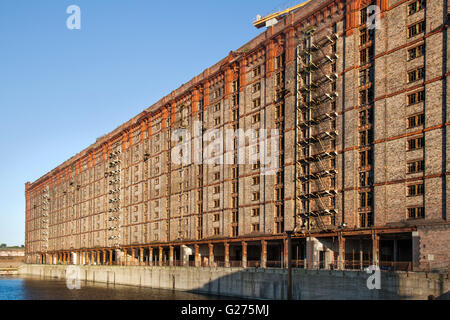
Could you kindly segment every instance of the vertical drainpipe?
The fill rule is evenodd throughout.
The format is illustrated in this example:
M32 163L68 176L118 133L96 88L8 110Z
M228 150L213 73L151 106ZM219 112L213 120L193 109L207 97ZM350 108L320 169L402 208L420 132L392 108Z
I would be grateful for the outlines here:
M292 246L291 237L292 231L286 231L287 239L286 238L287 246L287 296L287 300L292 300L292 292L293 294L292 285L292 264L291 266L292 259L292 255L291 244Z
M297 228L297 196L297 161L298 161L297 157L298 149L297 151L298 121L298 89L299 91L298 84L298 73L299 63L298 59L299 51L298 43L295 48L295 80L296 78L295 85L295 100L294 104L295 110L295 131L294 144L295 142L294 151L294 207L294 230L298 229ZM282 116L286 116L284 112Z
M347 17L347 6L344 6L343 33L343 45L342 54L343 58L342 77L342 130L341 138L342 140L341 144L342 150L342 162L341 166L342 174L341 173L342 181L342 188L341 209L342 213L341 217L341 226L345 221L345 214L344 212L345 206L345 152L344 154L345 147L345 91L346 93L345 86L345 72L344 72L346 65L346 36L345 31L346 33Z
M227 75L227 70L225 70L224 75L223 81L224 83L224 92L222 104L222 116L223 124L221 129L222 133L222 170L223 174L221 174L221 179L222 177L223 181L221 188L222 198L221 202L222 210L222 233L224 233L225 229L224 221L225 219L225 205L224 207L225 201L225 162L226 149L225 122L225 101L227 97L226 95L227 91L227 85L228 80ZM228 101L229 103L229 99L230 95L228 95Z
M426 85L425 84L427 80L426 72L427 68L426 69L427 62L426 51L423 56L424 60L424 79L423 77L424 85L424 90L426 95ZM425 117L423 127L426 128L427 124L426 116L427 110L427 105L426 96L425 94L425 98L423 102L423 113ZM445 156L444 145L442 148L442 170L444 170L446 161ZM423 191L422 200L424 212L427 204L426 193ZM426 144L425 144L422 149L423 158L425 163L427 153L426 150ZM423 185L425 185L426 166L422 173L423 181ZM424 37L424 41L425 49L427 46L427 39L428 38ZM427 5L424 10L424 16L427 17ZM445 54L443 54L443 58L442 62L443 66L443 72L444 70L444 64ZM446 178L445 175L445 171L441 171L444 173L443 182L443 188L444 186L444 182ZM443 105L445 105L445 98L444 100L445 91L443 91ZM423 133L423 138L426 143L426 132ZM443 194L445 198L445 189L442 189ZM424 35L426 35L427 28L425 27ZM443 133L445 132L445 125L443 128ZM444 45L445 37L443 40L443 47ZM444 78L442 83L444 88ZM444 142L445 137L443 134L443 140ZM443 76L446 77L444 72ZM445 31L444 28L443 35ZM431 28L431 23L430 26ZM442 51L445 52L447 51Z
M443 78L442 87L442 122L444 125L442 131L442 170L443 174L442 183L442 219L445 221L447 218L446 209L447 211L446 198L446 188L447 190L446 176L447 166L446 168L447 154L447 147L446 149L447 139L446 135L447 133L447 128L445 124L447 123L447 75L447 49L448 51L447 42L447 30L446 26L448 23L448 0L443 0L443 38L442 71Z
M266 177L264 174L263 179L263 199L264 203L263 210L263 228L265 234L266 228L266 223L265 225L266 219ZM267 66L266 64L264 75L264 100L263 98L264 106L264 124L265 128L267 128L266 123L266 103L267 83ZM261 177L261 165L259 169L260 171L259 177L260 175ZM267 49L266 51L266 62L267 60ZM260 148L260 144L258 147L260 152L261 152ZM260 135L259 138L257 139L260 139ZM264 142L267 143L267 141ZM266 149L265 152L267 151ZM267 135L267 131L266 134ZM266 137L267 140L267 136Z
M312 117L311 104L312 100L312 96L311 92L312 88L311 83L312 85L312 73L310 67L308 74L307 82L308 84L308 105L309 103L308 110L308 121L311 121ZM313 61L311 52L311 48L313 44L313 37L312 32L308 34L307 46L309 50L308 57L308 62L310 66ZM311 201L308 196L307 207L308 219L307 218L308 224L308 230L310 229L311 225L309 214L311 211ZM309 197L311 193L311 182L308 178L307 191ZM308 140L308 157L311 157L312 149L311 142L310 144ZM311 126L308 126L308 131L307 138L311 140L312 132ZM311 173L311 165L312 164L308 163L307 172L307 176L309 177Z

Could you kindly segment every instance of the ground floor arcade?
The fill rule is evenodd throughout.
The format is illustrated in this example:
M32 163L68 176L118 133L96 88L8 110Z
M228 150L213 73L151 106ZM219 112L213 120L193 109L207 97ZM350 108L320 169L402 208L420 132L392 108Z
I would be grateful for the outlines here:
M118 248L95 248L75 250L65 250L38 254L36 263L49 264L144 266L181 266L204 267L241 267L284 268L288 266L288 258L290 249L291 266L296 268L317 269L363 269L371 265L375 265L387 270L412 270L417 269L419 261L417 243L414 238L415 233L414 229L372 229L340 232L309 234L291 234L288 242L288 235L251 237L236 239L218 239L207 241L201 241L166 243L156 243L145 245L125 246Z

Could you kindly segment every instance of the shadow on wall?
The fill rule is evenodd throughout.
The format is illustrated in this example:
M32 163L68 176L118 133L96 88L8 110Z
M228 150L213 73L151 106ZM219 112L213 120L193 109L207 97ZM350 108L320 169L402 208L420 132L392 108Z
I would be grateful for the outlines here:
M429 297L429 299L444 300L450 300L450 291L447 291L445 294L441 295L440 296L436 298L433 296L434 297Z
M292 296L294 300L404 300L417 299L428 300L432 294L434 299L449 299L449 279L440 279L439 275L430 278L431 274L422 273L418 274L412 273L380 272L380 289L369 289L367 283L370 275L364 271L309 270L293 270ZM287 298L287 270L248 268L219 277L196 289L190 290L190 292L232 296L247 298L254 298L276 300L283 300Z
M259 299L282 300L287 299L287 270L276 268L227 268L191 267L97 266L32 265L25 265L20 268L20 273L46 277L64 279L71 275L71 268L78 268L78 276L80 280L107 283L186 291L196 293L233 297ZM379 276L379 283L374 276L363 271L344 270L316 270L292 269L293 286L293 299L298 300L387 300L420 299L426 300L430 298L448 299L450 286L449 274L409 272L402 272L380 271Z

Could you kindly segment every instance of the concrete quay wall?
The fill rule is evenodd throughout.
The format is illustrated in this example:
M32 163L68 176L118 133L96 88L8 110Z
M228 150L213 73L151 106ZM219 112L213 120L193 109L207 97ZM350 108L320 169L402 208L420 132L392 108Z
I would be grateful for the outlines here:
M187 291L206 294L245 298L266 299L286 299L287 270L283 269L239 268L204 268L182 267L151 267L129 266L81 266L59 265L28 265L19 267L19 274L64 279L73 278L77 273L82 285L86 281L138 286ZM447 294L450 289L449 274L401 272L381 272L381 288L369 290L367 286L367 280L370 275L362 271L312 270L295 269L292 271L293 281L293 298L305 300L313 299L426 299L430 295L437 297Z
M19 273L18 269L16 268L0 268L0 276L1 276L18 275Z

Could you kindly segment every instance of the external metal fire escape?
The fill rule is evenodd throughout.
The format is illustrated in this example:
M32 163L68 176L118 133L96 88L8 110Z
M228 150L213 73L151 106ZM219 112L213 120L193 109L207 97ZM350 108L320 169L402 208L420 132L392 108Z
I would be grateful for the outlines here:
M179 196L182 201L178 204L180 210L177 223L177 240L183 240L185 237L185 231L182 224L183 220L183 211L184 205L183 199L187 192L188 192L185 187L185 171L184 162L181 158L180 171L180 192ZM180 114L179 120L175 120L173 127L176 131L178 129L181 130L185 130L188 126L188 118L183 114L188 110L188 106L183 103L181 103L179 107L179 116ZM188 141L182 140L178 142L181 144L186 144ZM182 154L179 156L183 157L186 155ZM187 151L191 153L191 150Z
M109 156L109 171L105 172L105 177L109 177L109 184L108 201L109 207L108 211L109 215L108 220L108 234L109 246L118 249L120 245L120 237L121 239L120 230L121 226L120 207L120 183L121 163L120 156L121 150L113 151Z
M165 222L166 226L166 242L171 240L171 216L172 182L172 159L171 155L172 145L171 139L172 133L171 109L170 107L168 116L166 120L167 136L167 141L168 147L167 158L168 160L166 164L166 174L167 178L166 187L166 218Z
M337 173L330 160L338 155L331 141L335 139L338 133L329 123L335 120L337 115L330 106L337 97L337 93L329 89L331 85L338 78L337 74L330 74L325 70L326 66L336 61L338 57L334 54L330 56L325 53L327 47L335 43L337 35L333 34L314 42L314 28L309 28L305 31L303 41L297 47L297 81L296 104L296 213L296 230L322 230L326 228L322 218L326 216L331 216L337 213L335 207L326 202L330 196L334 196L337 192L331 181Z
M46 253L48 249L49 231L49 205L50 199L49 192L49 188L48 186L43 190L42 201L42 212L41 216L42 216L41 222L42 232L42 252Z

